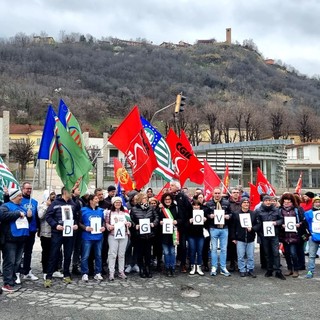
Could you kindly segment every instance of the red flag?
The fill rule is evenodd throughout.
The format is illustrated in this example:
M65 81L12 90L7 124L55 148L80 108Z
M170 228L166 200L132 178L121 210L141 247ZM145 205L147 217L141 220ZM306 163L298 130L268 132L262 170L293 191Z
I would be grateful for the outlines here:
M258 191L257 186L256 186L249 182L250 190L250 210L254 210L255 206L260 203L260 195Z
M161 201L161 198L164 193L167 192L167 191L170 187L170 182L167 182L157 195L154 197L159 201Z
M186 180L195 172L199 171L202 167L202 165L198 159L188 150L189 146L185 146L185 145L178 137L172 129L170 129L166 139L168 145L171 151L172 160L175 166L176 173L180 181L182 187Z
M265 193L269 195L274 196L275 194L275 190L264 175L260 168L258 166L257 171L257 175L256 186L259 193L260 194Z
M126 191L130 191L134 189L134 187L132 179L131 179L129 174L120 161L116 158L114 158L114 174L115 184L119 184L117 183L119 182L122 188Z
M212 192L214 188L219 187L220 187L221 181L219 177L216 172L212 169L206 160L204 160L204 190L205 200L208 201L212 196Z
M295 194L296 193L300 195L301 195L302 183L302 172L300 172L300 175L298 180L297 183L295 190Z
M199 162L201 166L201 169L192 173L189 178L190 180L191 181L198 184L203 184L204 179L203 166L194 153L192 147L184 130L180 130L180 139L182 143L193 156L196 157Z
M109 141L120 150L124 153L129 163L132 168L133 176L135 180L137 189L140 189L149 182L155 168L158 166L156 158L141 123L138 107L134 106L132 110L123 121L111 136L110 135Z
M223 186L224 188L222 193L225 194L230 193L228 192L229 184L229 169L228 164L226 164L226 168L225 170L223 182Z

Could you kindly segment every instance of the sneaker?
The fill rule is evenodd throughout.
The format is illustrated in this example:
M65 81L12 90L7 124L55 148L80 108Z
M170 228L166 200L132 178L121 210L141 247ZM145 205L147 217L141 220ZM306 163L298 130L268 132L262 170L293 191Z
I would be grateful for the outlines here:
M46 279L44 282L44 287L46 288L50 288L52 285L52 280L50 279Z
M245 277L246 275L246 273L244 272L240 272L240 277Z
M34 275L31 271L30 269L30 272L28 274L23 276L24 281L25 280L28 280L35 281L39 279L39 278Z
M140 271L140 269L138 265L136 264L132 267L132 271L139 273Z
M308 279L314 278L313 277L313 272L312 271L308 271L308 272L305 277Z
M103 278L100 273L99 273L95 275L94 278L94 279L99 281L103 280Z
M126 280L127 278L127 277L124 272L119 272L118 278L119 277L121 279Z
M89 278L88 280L88 275L87 274L83 274L82 279L82 281L87 282L88 282Z
M2 286L2 291L6 292L10 292L10 293L18 291L21 287L19 286L11 286L7 284L7 285Z
M67 284L71 284L72 282L71 278L69 277L64 277L63 280L63 282Z
M227 269L225 268L226 269L221 268L220 270L220 274L226 276L227 277L231 276L231 275Z
M204 274L201 268L201 265L197 265L196 272L197 270L197 272L200 276L204 276Z
M211 272L210 275L212 276L216 276L217 275L217 271L216 267L212 266L211 268Z
M47 274L45 273L43 273L43 280L47 280L46 279Z
M57 278L62 278L65 276L59 271L55 271L52 275L52 277Z
M15 283L17 284L21 284L21 280L20 273L16 273L16 278Z
M125 270L125 273L130 273L131 272L133 268L132 269L131 265L128 265Z

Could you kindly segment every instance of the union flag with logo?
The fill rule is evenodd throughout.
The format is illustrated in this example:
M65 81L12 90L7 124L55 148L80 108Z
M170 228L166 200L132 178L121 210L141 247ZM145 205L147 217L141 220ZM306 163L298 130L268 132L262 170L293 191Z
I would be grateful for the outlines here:
M167 136L166 140L169 147L171 151L172 160L174 164L176 174L179 178L181 186L183 186L186 180L194 173L201 170L203 166L197 158L192 152L188 151L189 146L182 142L172 129L170 129Z
M136 188L140 189L146 185L150 180L153 172L158 166L158 164L154 152L144 131L140 118L138 107L134 105L134 107L124 120L109 138L109 142L116 146L119 150L123 152L132 169L132 173L136 184Z
M274 188L271 184L267 179L259 167L257 167L257 173L256 186L259 194L263 194L263 193L267 194L271 196L275 196L276 192Z
M114 172L115 184L120 184L121 187L126 191L130 191L134 189L134 184L128 172L124 167L122 163L116 158L114 158Z

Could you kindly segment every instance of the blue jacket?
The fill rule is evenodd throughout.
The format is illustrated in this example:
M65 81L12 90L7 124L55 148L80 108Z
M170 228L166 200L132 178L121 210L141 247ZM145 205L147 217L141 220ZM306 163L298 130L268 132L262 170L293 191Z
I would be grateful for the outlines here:
M27 213L21 205L13 203L11 201L4 204L0 207L1 237L1 243L8 242L25 241L29 234L29 228L17 229L15 221L20 218L21 212ZM30 224L30 220L28 218L29 222Z
M320 233L315 233L312 228L312 223L315 222L320 223L320 209L312 208L304 213L306 220L308 224L308 228L311 234L312 240L316 242L320 242ZM314 216L314 211L319 211L319 212L315 218Z
M25 208L26 213L29 207L29 202L30 204L32 213L32 217L30 222L29 225L29 231L32 232L37 232L37 219L38 215L37 213L38 203L35 199L31 199L31 204L30 201L30 197L23 196L23 197L21 201L21 206Z
M101 208L92 209L91 207L86 206L81 208L81 220L80 224L81 224L85 227L91 226L90 225L91 218L97 218L95 217L101 218L101 226L104 226L104 216L103 209ZM82 239L85 240L101 240L103 237L103 233L95 234L91 234L93 233L84 230L82 233Z

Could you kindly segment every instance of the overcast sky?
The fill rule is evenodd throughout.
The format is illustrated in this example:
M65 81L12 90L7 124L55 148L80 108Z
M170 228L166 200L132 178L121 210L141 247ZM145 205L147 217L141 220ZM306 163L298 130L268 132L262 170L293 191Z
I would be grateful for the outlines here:
M156 44L163 42L177 42L182 40L192 44L201 39L209 39L214 38L218 41L225 41L226 28L232 28L232 43L237 41L242 44L244 39L252 39L265 58L274 58L294 67L301 73L311 76L320 74L320 0L314 0L205 0L111 0L1 0L0 5L0 38L9 38L20 32L30 35L37 34L43 31L59 41L59 35L62 30L67 33L76 32L83 34L90 34L98 39L111 36L127 40L139 38L144 38Z

